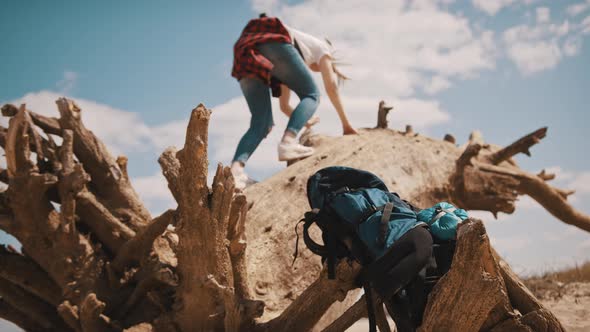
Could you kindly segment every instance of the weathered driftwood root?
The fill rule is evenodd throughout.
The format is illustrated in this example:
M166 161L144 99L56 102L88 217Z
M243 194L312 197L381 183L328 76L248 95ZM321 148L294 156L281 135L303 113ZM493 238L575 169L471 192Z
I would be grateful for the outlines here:
M362 267L358 263L354 262L341 261L336 268L336 279L332 280L327 278L327 270L324 269L318 279L313 283L300 295L276 318L263 325L262 328L265 331L306 331L311 329L334 302L339 301L343 301L350 290L359 287L354 283Z
M445 134L444 138L443 139L443 140L452 144L456 144L456 138L451 134Z
M63 98L57 101L60 119L44 117L20 107L5 106L2 113L11 118L8 128L0 128L0 144L5 150L7 168L0 171L0 180L8 184L8 190L0 193L0 227L15 236L23 244L23 255L10 249L0 250L0 294L0 315L29 330L98 331L188 331L199 330L298 331L311 329L331 305L343 300L355 284L360 265L343 261L338 264L337 280L328 280L325 271L277 317L265 322L256 321L264 311L264 303L253 299L250 291L246 261L246 197L239 192L236 196L230 169L218 165L211 189L207 187L207 129L210 111L200 104L191 114L184 146L179 152L170 147L158 159L178 207L152 220L130 185L126 157L113 158L99 139L82 124L81 112L74 102ZM465 300L466 304L452 304L456 310L463 310L476 319L469 327L500 331L509 328L560 329L559 323L522 285L509 269L491 253L483 228L475 222L460 229L461 249L446 282L452 284L460 280L472 293L447 288L448 296L434 295L425 318L425 330L435 317L451 325L455 313L443 312L451 299ZM546 198L559 198L556 214L565 213L561 218L574 221L575 211L567 211L566 192L547 186L548 174L530 175L510 166L510 157L496 165L488 161L493 149L480 137L473 136L472 145L457 162L449 192L455 201L482 207L495 212L510 210L518 193L527 193L547 206ZM367 314L363 298L326 330L343 329ZM389 330L380 302L377 306L377 321L382 331ZM505 156L530 145L530 138L501 153ZM472 298L480 298L487 294L486 300L467 308ZM496 190L477 194L478 186ZM53 134L63 138L60 146L52 139ZM385 121L386 107L382 104L381 118Z
M509 270L502 268L495 256L491 247L482 222L475 220L468 220L461 225L458 232L458 242L451 269L438 283L430 294L423 321L419 331L560 331L564 330L558 320L535 299ZM538 321L542 321L546 324L541 330ZM514 309L523 309L522 316ZM535 315L534 319L530 318Z
M207 186L207 131L210 113L203 105L199 105L191 114L184 148L176 153L171 149L166 150L160 159L161 166L179 206L177 229L179 237L178 256L180 283L177 289L176 307L176 322L183 331L198 330L209 330L224 327L229 330L237 330L254 323L254 319L262 314L263 306L262 302L250 301L243 256L245 245L244 227L246 208L245 196L234 197L234 182L229 168L219 165L210 192Z
M378 111L378 117L377 124L376 128L380 128L385 129L383 128L388 128L388 124L387 117L388 113L394 108L390 106L387 106L383 100L379 102Z
M527 154L526 155L531 157L530 147L540 142L540 140L546 136L547 131L548 127L543 127L521 138L515 142L504 148L494 152L489 157L489 161L493 164L497 165L519 153Z
M356 322L362 318L367 317L367 309L365 295L362 295L360 299L358 300L350 307L338 318L332 322L329 326L322 330L322 332L337 332L344 331L350 327Z
M58 315L53 306L48 303L29 293L22 288L4 279L0 279L0 297L11 307L16 309L21 312L36 324L47 330L53 329L58 330L67 328L62 319Z
M59 119L44 117L29 111L23 105L19 108L9 105L2 107L3 115L11 117L8 128L0 128L0 144L6 152L6 168L2 181L8 184L8 189L0 194L0 227L16 237L22 245L24 254L18 254L14 250L0 249L0 280L4 301L1 306L0 314L28 330L93 331L121 331L120 323L112 319L120 311L129 311L128 318L122 318L121 323L131 322L139 316L148 321L169 310L166 306L158 308L157 299L166 299L160 293L167 288L149 278L165 270L174 275L174 267L169 262L174 254L171 250L163 256L157 254L150 260L157 262L146 265L146 256L153 256L154 244L162 241L160 235L171 221L169 212L148 225L149 215L131 187L126 171L126 158L112 159L102 142L83 126L79 110L72 101L61 99L57 103L63 116ZM116 264L124 282L110 288L106 267L115 255L119 258ZM149 299L131 308L129 303L146 295ZM51 135L62 136L61 146L57 146ZM38 134L37 127L45 131L45 136ZM31 158L33 153L37 154L34 162ZM154 274L148 271L153 266Z
M13 284L19 286L28 292L38 297L49 304L56 306L60 304L61 290L53 281L42 268L31 259L19 253L12 252L5 248L0 246L0 278L4 279Z
M103 198L103 205L107 206L116 216L127 224L135 231L141 229L151 219L149 213L142 203L118 164L108 151L103 143L89 130L83 124L81 120L81 109L72 101L65 98L60 98L56 102L61 116L59 122L62 129L71 129L74 134L74 152L92 178L94 186L98 195Z
M461 156L457 159L455 172L450 179L450 193L454 202L467 209L491 211L496 216L498 212L513 213L519 195L528 195L537 201L549 212L562 221L590 232L590 216L577 210L567 202L567 197L575 192L551 187L545 182L555 178L555 174L548 174L544 171L536 175L521 170L510 158L517 153L524 153L529 154L529 148L540 141L546 135L547 129L546 127L527 135L505 148L497 148L484 143L480 133L473 133Z
M51 331L51 329L47 329L38 323L27 314L19 310L8 303L4 299L0 299L0 318L4 319L11 322L20 327L26 331Z
M142 257L146 256L152 248L152 245L156 238L162 234L170 224L173 224L176 217L176 210L168 210L156 218L144 229L121 246L116 257L112 262L111 266L117 271L122 271L133 262L138 263Z

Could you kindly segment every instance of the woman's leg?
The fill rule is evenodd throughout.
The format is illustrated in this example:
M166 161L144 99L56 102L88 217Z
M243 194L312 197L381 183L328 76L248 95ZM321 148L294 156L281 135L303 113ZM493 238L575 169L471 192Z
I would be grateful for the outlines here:
M254 78L242 78L240 81L240 86L249 107L251 114L250 126L239 142L233 160L233 164L239 163L243 166L247 161L258 146L271 130L273 125L272 109L271 105L269 88L261 80Z
M307 66L293 45L284 43L269 43L258 46L259 51L275 65L270 73L290 89L296 93L301 100L291 114L287 129L296 136L315 112L319 104L319 99L320 93Z
M381 297L385 300L389 299L392 295L412 281L427 263L431 256L433 241L429 231L425 228L419 226L412 229L405 234L397 241L392 246L384 256L379 259L371 273L374 277L373 283L374 287Z

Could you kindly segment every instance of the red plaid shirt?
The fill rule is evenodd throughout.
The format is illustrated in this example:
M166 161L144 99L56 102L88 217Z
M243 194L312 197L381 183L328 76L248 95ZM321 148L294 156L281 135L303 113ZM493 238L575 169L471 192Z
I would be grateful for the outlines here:
M291 43L291 37L286 29L278 18L268 17L262 17L264 18L252 19L243 30L240 37L234 46L234 61L232 71L232 76L239 80L245 77L257 78L261 80L271 87L273 96L277 97L280 96L280 81L271 77L271 72L273 65L270 61L259 52L256 46L263 43L274 42Z

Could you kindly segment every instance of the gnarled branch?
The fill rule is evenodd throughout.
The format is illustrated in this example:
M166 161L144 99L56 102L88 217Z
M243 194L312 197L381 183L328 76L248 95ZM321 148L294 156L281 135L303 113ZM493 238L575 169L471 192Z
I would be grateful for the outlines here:
M5 148L7 169L9 178L18 174L26 174L37 167L30 161L29 130L31 123L30 118L25 109L25 105L23 104L18 112L9 122L9 127L6 134L6 141Z
M114 216L108 208L101 204L93 194L89 190L84 190L76 195L77 210L78 214L83 222L88 225L106 247L114 253L117 253L124 244L135 236L135 232L120 221Z
M76 305L72 305L69 301L66 300L57 307L57 311L62 318L69 327L73 330L77 332L82 332L82 328L80 324L80 320L78 307Z
M356 288L355 280L362 267L356 262L350 263L342 259L336 268L336 279L332 280L328 279L326 269L324 269L318 279L305 290L276 318L263 325L263 330L268 331L306 331L311 329L315 325L330 306L336 301L340 301L344 300L349 290Z
M173 224L176 217L176 211L170 209L165 212L153 220L147 227L124 244L119 250L117 255L110 265L117 271L122 272L126 266L131 262L138 262L142 256L147 255L151 249L154 240L165 231L168 225Z
M367 317L367 309L365 295L362 295L360 299L358 300L350 307L338 318L334 321L328 326L321 331L323 332L338 332L347 330L350 327L356 322L362 318Z
M178 282L177 278L173 271L169 268L162 268L154 272L148 276L141 279L133 292L129 297L126 302L120 310L119 315L124 315L135 306L142 297L149 291L158 287L167 286L177 286Z
M180 185L179 181L180 171L180 163L177 158L177 150L173 147L169 147L162 153L158 161L161 166L163 175L167 180L169 188L177 203L180 201Z
M247 200L245 195L239 194L233 198L230 214L228 235L229 243L229 249L234 279L234 287L239 298L246 299L252 298L248 285L247 268L245 258L245 252L247 244L245 232L245 227L247 208Z
M208 124L211 112L201 104L192 111L188 126L184 148L176 154L181 167L178 176L178 187L179 221L177 227L179 237L178 256L178 271L180 276L179 295L176 305L176 318L181 329L209 330L221 325L223 320L221 316L217 316L211 311L218 299L218 294L205 287L195 287L206 276L210 274L222 285L227 286L233 285L233 278L230 255L226 248L229 219L228 214L234 190L233 178L229 169L219 166L213 182L211 196L207 187L207 171L208 167L207 152Z
M527 194L541 204L546 210L559 219L568 224L573 225L590 233L590 216L587 215L577 210L567 202L565 198L569 193L562 190L551 187L543 180L537 176L522 171L517 169L511 169L483 163L478 163L477 168L480 172L493 173L505 176L516 181L514 189L523 194Z
M0 277L36 296L48 303L54 306L58 306L61 296L61 290L44 270L43 270L33 261L29 258L20 254L12 252L0 245Z
M537 175L538 177L545 181L549 181L555 179L556 175L553 173L547 173L545 169L544 169L539 173Z
M65 325L61 319L57 314L54 307L45 302L21 288L11 283L5 279L0 278L0 296L11 306L26 314L28 316L39 325L46 329L52 329L59 330L65 328Z
M7 303L5 299L0 298L0 318L4 319L13 323L20 327L26 331L51 331L38 323L27 313L25 313L17 309L8 303Z
M149 213L139 199L137 194L129 182L123 175L121 170L115 159L108 151L104 144L89 130L85 127L81 120L81 109L72 101L65 98L61 98L56 101L61 116L59 122L62 128L72 130L74 134L73 150L76 156L93 179L93 184L98 196L102 198L102 204L108 207L117 218L124 221L129 227L136 231L144 227L151 218Z
M383 101L383 100L379 102L378 112L378 116L377 127L375 128L380 128L384 129L388 127L388 126L387 116L388 112L394 108L390 106L386 106L385 101Z
M521 138L515 142L504 148L500 150L495 152L491 155L489 157L490 162L496 165L506 160L519 153L523 153L530 157L530 147L540 142L540 140L546 136L547 131L548 127L543 127Z
M83 332L113 332L117 331L111 323L109 318L103 314L106 304L98 299L95 293L90 293L84 299L80 307L80 322Z
M477 220L467 220L460 225L457 237L457 245L450 271L437 283L429 297L422 324L418 331L512 331L517 326L522 330L527 330L527 326L535 331L563 331L563 327L530 293L524 294L524 288L510 270L502 267L498 260L497 255L491 247L482 222ZM551 323L551 329L539 329L533 324L539 319ZM524 316L520 317L514 312L515 308L520 309Z

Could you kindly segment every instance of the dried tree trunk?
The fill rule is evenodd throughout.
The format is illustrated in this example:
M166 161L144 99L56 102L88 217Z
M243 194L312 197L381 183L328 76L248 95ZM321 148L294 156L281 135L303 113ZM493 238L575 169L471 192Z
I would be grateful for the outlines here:
M458 242L451 269L437 284L430 296L420 331L532 331L564 331L563 326L549 311L542 306L510 270L503 261L499 261L491 247L482 222L469 220L461 225L458 232ZM537 321L547 322L545 326L538 326Z
M516 152L525 152L545 134L546 130L537 131L504 149L486 145L477 134L463 150L445 141L433 140L408 131L405 135L388 129L365 130L358 136L333 139L310 135L308 143L317 147L316 155L298 162L279 174L238 194L228 167L218 166L211 188L207 188L207 128L211 112L201 104L191 112L183 149L168 148L158 160L178 207L152 219L132 188L126 169L126 157L113 158L98 137L84 127L80 109L73 101L63 98L57 101L60 118L47 118L21 107L5 105L1 112L10 119L8 128L0 128L0 144L5 150L7 169L0 171L0 178L9 188L0 194L0 227L17 238L23 246L22 254L8 248L0 250L0 316L30 331L247 331L297 331L317 329L330 324L326 331L342 330L366 315L364 302L359 302L355 282L361 266L353 262L339 262L336 280L328 280L321 264L306 249L292 268L290 255L294 239L293 225L307 207L304 181L319 168L337 164L367 169L380 175L391 188L421 206L445 199L469 208L481 208L494 212L512 212L517 194L529 194L559 218L587 230L588 217L566 204L568 192L545 185L551 174L531 175L519 169L510 158ZM538 302L490 247L481 222L471 222L460 228L457 254L450 273L437 286L428 305L423 332L438 327L489 331L518 330L562 330L559 321ZM381 331L390 330L379 301L378 320ZM459 313L474 318L469 322L456 322ZM382 124L388 110L381 104L380 120ZM52 136L62 136L62 144L58 146ZM483 186L489 189L484 195L480 192Z
M378 116L377 127L375 128L380 128L384 129L388 127L387 115L389 111L393 109L394 108L390 106L386 106L385 101L380 101L379 103L378 112Z

